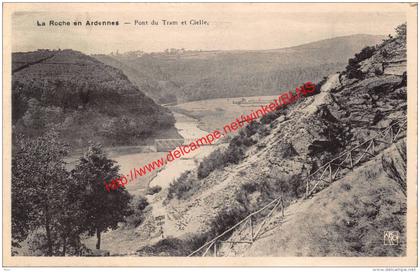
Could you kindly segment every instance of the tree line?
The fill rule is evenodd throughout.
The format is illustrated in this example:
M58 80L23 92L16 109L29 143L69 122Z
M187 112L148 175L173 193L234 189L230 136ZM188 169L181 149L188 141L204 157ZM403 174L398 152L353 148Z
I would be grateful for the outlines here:
M119 167L116 162L108 158L101 145L92 142L85 153L81 156L73 170L69 171L66 167L64 159L68 154L68 147L60 141L58 133L53 130L35 139L26 137L22 135L14 135L13 141L12 160L12 246L17 247L24 241L28 242L33 249L47 256L84 255L87 249L81 242L81 235L97 236L96 250L101 248L101 233L109 229L116 229L119 223L134 212L130 205L131 197L124 187L107 193L103 185L103 180L111 180L119 177Z

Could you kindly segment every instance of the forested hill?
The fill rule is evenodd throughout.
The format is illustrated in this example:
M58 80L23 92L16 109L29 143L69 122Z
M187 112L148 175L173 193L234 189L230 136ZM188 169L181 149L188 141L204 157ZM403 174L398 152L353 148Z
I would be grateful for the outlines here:
M141 144L149 137L164 131L173 130L174 118L168 110L156 104L128 80L126 76L119 70L104 64L93 58L73 50L39 50L35 52L17 53L12 53L12 116L14 128L14 133L22 133L31 137L37 136L48 130L55 128L60 131L63 138L74 147L83 147L92 139L108 146L126 144Z
M145 87L145 92L156 101L161 103L189 101L216 98L266 95L277 94L281 90L291 89L306 81L318 82L325 75L343 70L347 64L347 60L364 47L374 45L382 41L385 36L363 35L353 35L323 40L293 47L272 50L250 51L188 51L181 49L170 49L160 53L146 53L139 51L121 54L101 55L95 55L94 57L105 63L120 69L140 88Z

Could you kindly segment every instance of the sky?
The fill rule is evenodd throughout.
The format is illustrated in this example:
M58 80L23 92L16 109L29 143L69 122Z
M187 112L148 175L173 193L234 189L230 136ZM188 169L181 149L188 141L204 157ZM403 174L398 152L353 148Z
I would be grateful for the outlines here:
M12 13L11 21L12 52L32 51L39 49L74 49L88 54L135 51L156 52L171 48L184 48L190 50L258 50L282 48L335 37L356 34L365 34L384 35L393 34L396 26L406 21L405 13L396 9L383 9L345 8L341 6L329 8L319 8L315 4L290 8L286 5L227 5L187 5L173 4L164 6L145 4L111 8L106 8L95 6L89 9L71 8L32 8ZM87 20L96 21L119 21L119 26L85 26ZM49 26L49 20L70 22L72 26ZM208 25L190 25L191 20L207 21ZM163 25L163 20L177 21L179 25ZM148 21L148 25L134 25L135 20ZM82 26L73 26L74 21L80 21ZM159 25L151 25L151 20L157 21ZM37 26L45 22L47 26ZM187 25L181 25L182 20Z

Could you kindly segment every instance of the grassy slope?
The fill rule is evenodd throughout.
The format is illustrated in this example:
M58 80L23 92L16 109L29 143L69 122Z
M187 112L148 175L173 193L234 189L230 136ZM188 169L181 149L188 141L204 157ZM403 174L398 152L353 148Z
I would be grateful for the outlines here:
M228 255L255 256L389 256L399 256L405 254L406 198L397 183L386 175L379 155L373 160L368 162L310 199L305 201L293 204L286 209L285 218L281 220L280 213L275 214L273 222L266 232L250 247L228 249ZM400 231L400 244L396 246L384 246L384 231ZM383 156L398 158L398 153L393 146L383 152Z

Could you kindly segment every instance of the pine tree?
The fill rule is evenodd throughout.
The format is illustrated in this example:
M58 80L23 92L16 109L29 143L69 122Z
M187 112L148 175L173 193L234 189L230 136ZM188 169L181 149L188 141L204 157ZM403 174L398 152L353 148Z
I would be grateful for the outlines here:
M101 241L101 233L109 228L114 229L118 228L118 222L124 221L124 218L132 213L129 204L131 197L123 187L108 192L105 188L104 181L108 181L113 180L118 177L119 166L115 164L116 162L107 158L106 154L102 149L101 145L97 144L91 144L87 151L80 159L72 173L72 176L79 184L84 183L84 190L80 191L80 195L83 200L82 209L86 212L85 217L84 226L88 229L90 236L96 233L97 239L96 249L100 249Z

